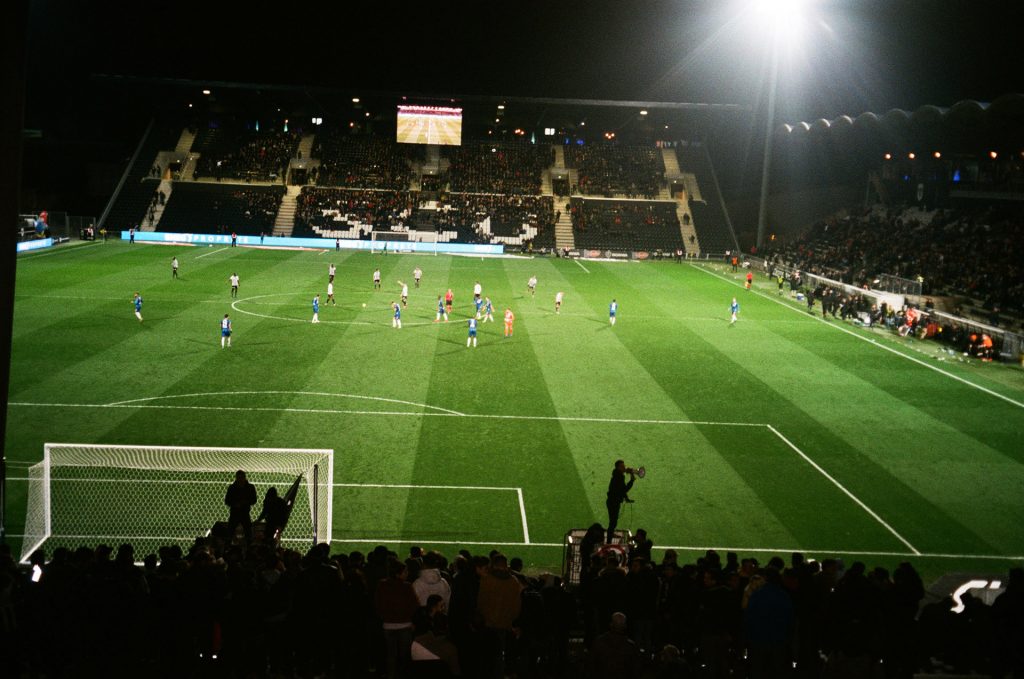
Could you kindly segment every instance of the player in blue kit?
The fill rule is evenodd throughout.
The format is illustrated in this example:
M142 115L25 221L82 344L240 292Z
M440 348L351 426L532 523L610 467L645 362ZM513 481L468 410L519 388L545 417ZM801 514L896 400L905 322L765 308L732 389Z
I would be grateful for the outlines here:
M483 322L494 322L493 315L493 308L491 300L486 296L484 304L484 309Z
M228 314L225 314L221 322L221 345L223 349L225 346L225 340L227 348L231 346L231 342L232 324Z
M475 297L474 301L476 312L475 320L479 320L481 317L481 312L483 304L483 300L479 297Z
M135 315L141 323L143 320L141 313L141 311L143 300L139 292L136 292L132 300L135 308Z
M477 346L477 318L470 318L468 321L468 326L467 349L471 343L474 348Z
M616 299L613 299L610 304L609 309L609 317L611 325L615 325L616 321L617 307L617 303Z
M734 297L730 306L731 316L730 325L735 323L737 320L737 316L739 312L740 307L735 297Z
M443 298L439 294L437 304L437 312L435 322L440 322L442 315L445 322L449 322L449 316L447 311L445 305Z
M394 328L401 329L401 308L399 304L393 301L392 302L393 314L393 318L392 325Z
M318 294L312 299L313 317L311 322L315 324L320 322L318 317L319 309L319 296Z

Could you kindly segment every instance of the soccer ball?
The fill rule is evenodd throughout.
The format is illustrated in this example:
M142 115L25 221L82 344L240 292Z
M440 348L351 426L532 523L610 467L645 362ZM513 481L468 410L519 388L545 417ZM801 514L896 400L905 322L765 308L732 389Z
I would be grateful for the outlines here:
M365 308L367 306L366 303L362 303L362 307Z

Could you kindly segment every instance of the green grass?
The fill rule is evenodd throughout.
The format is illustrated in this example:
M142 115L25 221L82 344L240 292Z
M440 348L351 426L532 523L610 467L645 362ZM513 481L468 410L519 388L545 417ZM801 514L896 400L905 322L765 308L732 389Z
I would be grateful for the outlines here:
M49 441L161 445L332 448L335 456L334 548L366 550L381 541L401 550L413 542L452 554L463 544L478 552L497 546L536 568L558 568L564 532L605 520L604 497L613 460L649 469L631 492L637 503L623 510L622 527L648 529L658 552L671 545L688 553L716 546L759 556L801 549L816 557L835 555L891 566L908 557L928 574L962 569L1001 572L1024 550L1024 372L1003 366L937 361L932 347L816 319L776 297L769 285L748 293L722 268L651 262L640 264L307 252L109 244L19 257L7 444L11 468L8 530L18 542L25 503L24 471ZM481 326L478 349L465 348L473 281L495 301L496 323ZM390 303L417 264L424 270L422 289L412 288L402 330L391 329ZM338 264L337 307L321 306L320 325L310 324L312 295L324 292L330 261ZM451 287L457 308L452 323L433 324L437 295ZM234 319L234 347L221 350L218 326L224 312ZM515 338L502 340L501 312L508 305L516 312ZM145 299L142 324L134 318L130 297L138 289ZM227 278L234 271L242 277L239 299L233 306ZM737 295L742 305L739 324L728 325L728 304ZM611 328L606 308L613 296L620 302L619 323ZM540 280L536 299L526 293L526 280L535 273ZM384 291L371 289L373 267L383 271ZM170 278L171 256L181 260L181 280ZM557 290L566 292L561 315L552 313Z

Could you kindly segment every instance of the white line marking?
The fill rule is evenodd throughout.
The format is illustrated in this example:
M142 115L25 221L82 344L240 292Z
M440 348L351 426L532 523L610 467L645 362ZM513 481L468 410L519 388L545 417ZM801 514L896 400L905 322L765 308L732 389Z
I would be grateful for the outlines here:
M589 274L591 272L577 259L573 259L574 262L587 273Z
M198 406L127 404L48 403L11 401L8 406L27 407L108 408L114 409L121 408L182 410L212 411L277 412L323 414L335 414L428 417L451 417L487 419L566 422L581 422L619 424L696 425L746 427L767 427L762 423L716 422L704 421L641 419L637 418L617 418L573 417L460 413L452 412L361 411L357 410L265 407Z
M960 382L968 386L989 394L1018 407L1024 408L1024 403L937 367L901 351L878 342L876 338L871 338L811 314L807 314L800 309L792 305L754 289L754 293L763 298L774 302L786 308L806 316L837 330L882 349ZM690 265L707 274L725 281L738 287L742 287L739 283L717 273L695 264Z
M473 486L439 485L393 484L331 483L332 487L357 488L392 489L466 490L475 491L517 491L521 489L513 487ZM146 483L180 485L225 485L228 481L178 479L135 479L130 480L134 483ZM126 479L98 478L67 478L51 477L51 481L56 482L81 483L123 483ZM269 486L278 482L267 481L249 480L255 486ZM32 479L28 477L7 477L8 481L28 482ZM288 472L279 472L283 475L291 477L295 475ZM250 476L256 476L262 472L250 472Z
M52 251L40 253L25 253L18 257L18 260L32 260L49 256L71 252L75 252L103 244L100 242L77 246L71 248L59 249Z
M922 554L914 546L894 529L875 512L814 461L771 425L766 425L767 428L808 463L871 516L916 555Z
M522 488L516 488L518 499L521 517L523 531L524 541L525 544L530 544L530 540L525 507Z
M197 259L205 257L210 255L215 254L221 251L229 249L228 246L224 246L226 247L219 248L198 256L194 259Z
M185 394L165 395L113 402L105 405L112 406L119 406L166 399L186 398L216 396L255 395L271 394L276 395L292 395L349 398L385 402L420 407L435 410L453 415L462 416L465 414L453 410L404 400L342 393L309 392L301 391L263 390L265 391L242 391L208 392Z
M463 490L486 491L515 491L520 489L513 487L473 486L443 485L392 484L367 484L345 483L334 483L333 487L378 488L417 489Z
M275 293L234 300L231 305L232 309L240 313L266 319L294 322L309 323L308 319L275 316L246 310L238 307L237 305L244 302L271 297L288 296L295 296L300 293ZM377 327L389 325L385 322L370 322L354 320L321 320L320 324L337 325L361 325ZM402 326L406 327L417 326L442 325L432 321L410 322L406 321ZM389 310L387 318L392 319Z

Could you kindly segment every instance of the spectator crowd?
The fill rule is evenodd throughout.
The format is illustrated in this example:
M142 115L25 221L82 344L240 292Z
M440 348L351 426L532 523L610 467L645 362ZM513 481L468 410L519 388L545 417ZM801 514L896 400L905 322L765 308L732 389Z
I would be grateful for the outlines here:
M296 132L246 130L229 125L207 126L200 131L192 147L200 156L193 172L193 178L206 177L220 179L267 181L285 177L290 160L296 153L301 136Z
M637 251L653 251L660 250L671 253L685 248L675 204L670 202L648 202L625 200L591 200L572 198L569 207L576 246L582 248L610 248Z
M641 530L627 550L602 545L604 528L596 523L584 537L579 571L568 575L579 585L570 590L561 576L524 574L521 560L493 551L486 556L462 550L452 559L413 546L403 557L381 545L369 552L334 552L322 543L304 553L255 541L247 547L200 537L186 552L172 545L138 559L131 545L55 549L51 557L34 552L29 571L16 566L7 546L0 547L1 670L6 677L37 676L444 677L910 677L921 669L1004 676L1024 670L1024 569L1012 568L1004 590L990 607L965 593L963 613L953 613L951 598L927 600L922 579L908 562L891 570L831 559L815 562L798 553L766 561L709 551L688 563L669 549L656 561L651 540Z
M1024 318L1024 213L1020 207L986 206L974 208L949 208L927 213L901 210L884 211L876 208L865 213L833 218L816 224L804 237L784 249L780 254L791 266L806 272L817 273L858 286L871 283L878 274L888 274L922 282L924 295L964 295L974 299L999 322L999 313L1008 311L1018 318Z
M467 144L462 147L445 147L450 163L445 175L449 190L456 192L479 192L518 195L536 195L541 193L541 175L544 169L553 164L553 150L547 145L538 146L524 141L513 143L485 143Z
M565 147L566 166L578 169L578 191L585 195L598 196L654 199L658 197L665 170L660 150L653 147L622 146L615 144L589 144L585 145L570 145Z

